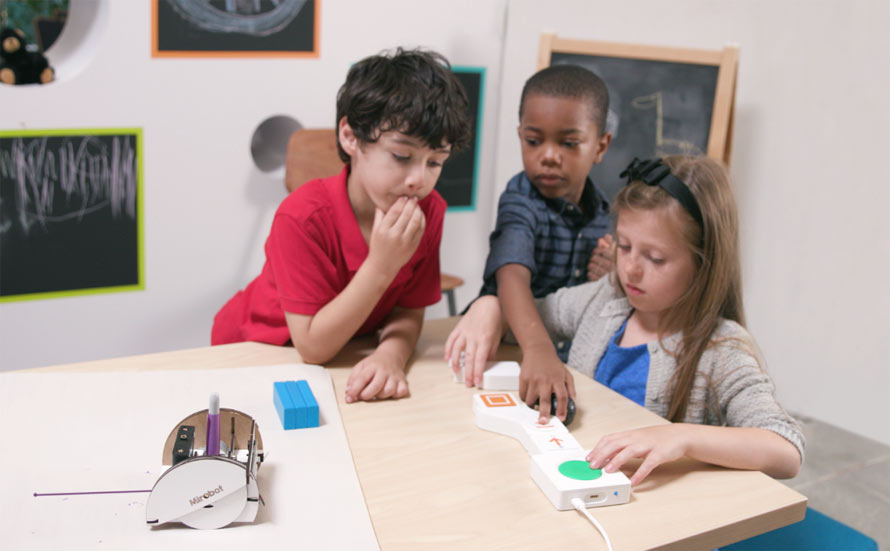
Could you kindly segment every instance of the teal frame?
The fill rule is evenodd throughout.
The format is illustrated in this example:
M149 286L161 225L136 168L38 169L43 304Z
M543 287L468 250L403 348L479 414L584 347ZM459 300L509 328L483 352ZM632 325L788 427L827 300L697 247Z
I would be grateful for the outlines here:
M480 154L482 147L482 122L484 110L485 88L485 82L486 70L484 67L462 66L452 66L452 71L456 73L476 73L480 75L479 97L477 109L475 133L476 139L476 147L474 153L474 162L472 198L470 205L449 207L446 210L450 212L458 212L475 211L479 185L479 172Z

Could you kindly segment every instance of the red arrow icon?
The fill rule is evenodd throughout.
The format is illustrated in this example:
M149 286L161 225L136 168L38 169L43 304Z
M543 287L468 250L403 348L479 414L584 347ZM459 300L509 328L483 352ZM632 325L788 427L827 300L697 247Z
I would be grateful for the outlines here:
M559 447L562 447L562 440L555 437L553 437L548 441L553 442Z

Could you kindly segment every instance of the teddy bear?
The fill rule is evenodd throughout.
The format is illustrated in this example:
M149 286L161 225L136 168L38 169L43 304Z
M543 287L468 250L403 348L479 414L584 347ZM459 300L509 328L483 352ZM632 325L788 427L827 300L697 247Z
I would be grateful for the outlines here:
M42 53L35 51L29 51L26 46L24 35L20 29L5 28L0 31L0 82L8 84L23 84L36 83L45 84L54 80L54 71Z

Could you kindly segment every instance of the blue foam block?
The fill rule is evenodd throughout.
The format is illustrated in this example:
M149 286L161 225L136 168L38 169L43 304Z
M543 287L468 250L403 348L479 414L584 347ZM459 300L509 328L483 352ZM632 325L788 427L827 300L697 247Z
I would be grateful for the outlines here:
M305 380L298 380L296 385L302 397L306 413L306 427L315 427L319 426L319 411L318 404L308 384Z
M299 381L289 381L275 382L273 400L280 419L285 430L314 427L319 426L319 414L318 405L308 384L304 379Z
M288 430L296 427L296 410L285 382L275 382L273 385L273 400L275 407L284 429Z

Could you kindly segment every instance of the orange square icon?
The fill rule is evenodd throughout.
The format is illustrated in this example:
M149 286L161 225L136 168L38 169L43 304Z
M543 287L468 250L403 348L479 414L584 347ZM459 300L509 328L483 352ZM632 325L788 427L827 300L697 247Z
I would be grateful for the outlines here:
M497 393L495 394L482 394L481 398L484 404L488 407L507 407L516 405L511 395L506 393Z

